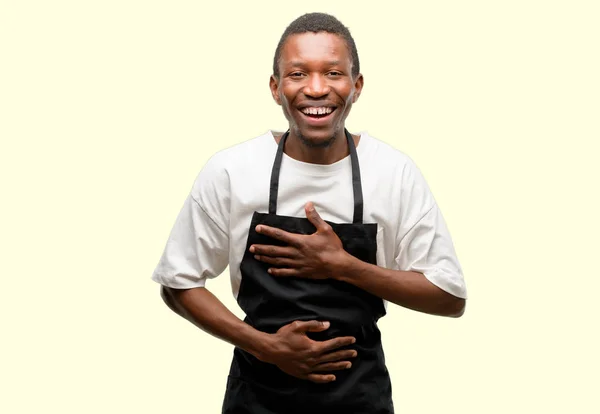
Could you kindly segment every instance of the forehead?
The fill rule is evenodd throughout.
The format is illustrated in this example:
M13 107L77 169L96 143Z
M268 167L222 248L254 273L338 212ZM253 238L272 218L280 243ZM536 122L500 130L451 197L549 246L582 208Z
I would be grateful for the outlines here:
M340 35L324 32L308 32L289 36L286 40L281 51L280 61L280 65L284 67L297 63L308 64L315 64L336 61L344 65L351 65L351 58L346 41Z

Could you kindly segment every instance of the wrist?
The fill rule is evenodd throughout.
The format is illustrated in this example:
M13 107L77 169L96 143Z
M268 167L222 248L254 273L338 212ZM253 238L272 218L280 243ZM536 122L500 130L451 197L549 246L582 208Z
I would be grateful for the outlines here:
M256 330L256 334L253 337L250 345L246 351L250 353L262 362L266 362L270 363L272 351L274 348L274 336L270 334L260 331Z
M362 262L358 259L347 252L344 251L335 267L333 274L333 279L340 281L348 282L353 279L355 273L357 268Z

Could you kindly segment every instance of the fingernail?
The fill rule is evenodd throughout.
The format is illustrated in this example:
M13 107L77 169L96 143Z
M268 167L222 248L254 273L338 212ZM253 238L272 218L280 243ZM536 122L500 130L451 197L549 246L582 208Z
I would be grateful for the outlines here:
M355 343L356 341L356 340L354 337L352 340L352 343Z
M253 247L252 245L249 249L250 252L253 253L254 253L255 249L254 245Z
M326 328L328 328L330 325L330 323L328 322L322 322L323 326Z
M254 255L254 258L257 260L259 260L259 255Z
M351 368L352 364L351 363L347 363L346 365L346 369L347 369Z
M259 232L263 229L262 228L259 224L257 227L256 225L256 231Z

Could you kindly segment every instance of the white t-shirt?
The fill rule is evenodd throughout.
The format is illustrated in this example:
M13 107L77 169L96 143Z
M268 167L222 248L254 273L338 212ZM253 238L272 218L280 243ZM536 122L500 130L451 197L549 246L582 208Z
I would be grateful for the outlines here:
M208 279L219 276L229 264L233 296L237 298L241 279L240 265L246 246L251 217L255 211L267 213L271 173L277 147L272 131L219 152L210 158L197 177L171 232L161 258L152 276L153 280L168 287L181 288L203 287ZM461 268L446 224L425 180L412 160L402 152L363 132L357 146L364 202L364 223L378 223L377 244L377 264L385 268L420 272L436 286L458 297L466 298L466 288ZM311 200L323 219L339 223L352 223L354 207L350 156L330 165L310 164L296 160L284 154L281 167L277 210L277 214L305 218L304 205Z

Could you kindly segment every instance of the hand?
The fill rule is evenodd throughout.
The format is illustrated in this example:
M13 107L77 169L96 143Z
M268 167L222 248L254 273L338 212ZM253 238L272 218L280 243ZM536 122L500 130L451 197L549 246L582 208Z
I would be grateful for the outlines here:
M306 203L305 210L307 218L316 228L316 232L310 235L304 235L286 232L280 229L263 225L258 225L255 230L259 233L284 242L288 246L260 245L253 245L249 247L250 252L255 254L255 259L276 266L269 269L269 273L276 276L290 276L311 278L316 279L335 278L340 269L348 258L348 254L344 249L341 241L330 225L323 220L316 211L312 203Z
M317 383L326 383L335 381L336 376L327 372L351 368L352 363L347 360L354 357L358 354L355 350L335 350L341 347L355 343L355 337L339 337L324 341L314 341L307 336L305 332L320 332L329 328L329 322L309 321L305 322L295 321L279 329L277 333L271 335L272 340L268 342L267 349L261 359L265 362L272 363L284 372L297 378L304 379Z

